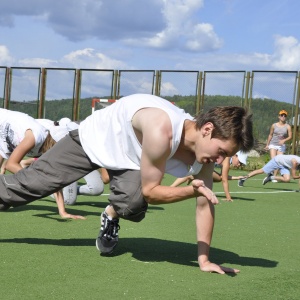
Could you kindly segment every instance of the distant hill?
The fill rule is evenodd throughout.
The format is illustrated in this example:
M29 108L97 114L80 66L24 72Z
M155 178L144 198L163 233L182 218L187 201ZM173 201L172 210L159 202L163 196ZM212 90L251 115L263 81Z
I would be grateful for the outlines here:
M255 138L259 141L265 141L267 138L270 130L270 126L274 123L278 121L278 112L284 108L289 114L287 122L291 124L292 119L292 114L294 111L293 105L285 102L280 102L275 100L269 99L262 99L258 98L251 100L251 108L250 112L253 114L254 134ZM213 96L205 96L204 102L204 106L203 110L207 111L211 108L217 106L222 106L226 105L239 106L243 105L242 98L237 96L227 96L215 95ZM175 102L178 106L184 109L188 112L193 115L195 114L195 96L185 96L183 97L176 96L172 97L168 97L168 100Z
M261 99L252 99L251 106L251 111L253 115L254 129L254 136L258 141L263 142L267 139L271 125L278 120L277 116L279 111L283 109L287 110L290 117L293 110L293 105L283 102L276 101L271 99ZM72 119L73 111L73 106L72 99L64 99L58 100L46 101L45 108L47 118L53 120L58 120L63 117L68 117ZM239 106L243 105L241 97L235 96L229 96L215 95L213 96L205 96L203 110L206 111L213 107L228 105ZM174 96L165 98L179 106L192 115L195 115L196 111L196 99L195 95L185 96L176 95ZM9 109L24 112L36 118L38 106L36 101L26 102L16 102L12 101ZM85 99L81 99L79 109L79 117L81 121L91 114L91 106L92 98L87 98ZM3 104L3 99L0 98L0 103ZM291 121L288 117L289 123Z

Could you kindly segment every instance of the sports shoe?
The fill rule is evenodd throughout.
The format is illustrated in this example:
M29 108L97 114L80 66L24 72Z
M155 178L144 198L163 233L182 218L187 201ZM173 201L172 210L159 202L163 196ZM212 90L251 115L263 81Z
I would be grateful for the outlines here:
M116 246L117 246L118 240L118 231L120 228L119 223L119 219L117 218L113 219L109 219L109 218L106 212L104 211L101 215L100 219L101 223L101 226L100 231L96 240L96 246L99 251L103 254L111 254Z
M264 185L269 182L272 181L271 178L271 176L274 174L270 173L269 172L268 176L263 179L262 184Z
M242 178L238 180L238 185L239 187L243 187L244 186L244 182L245 182L247 178Z

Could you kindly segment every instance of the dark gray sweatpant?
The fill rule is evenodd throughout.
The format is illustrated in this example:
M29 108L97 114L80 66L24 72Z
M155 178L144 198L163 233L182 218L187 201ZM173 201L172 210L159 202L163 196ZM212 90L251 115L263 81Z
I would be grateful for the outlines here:
M99 166L91 162L81 146L78 134L78 130L74 130L67 136L54 145L54 146L28 167L14 174L4 175L0 175L0 210L5 210L12 206L13 207L24 205L41 198L47 196L76 181L92 171L99 168ZM108 170L110 177L111 194L109 200L119 216L126 219L137 222L143 220L147 208L147 204L144 199L141 192L141 184L140 171L134 170Z

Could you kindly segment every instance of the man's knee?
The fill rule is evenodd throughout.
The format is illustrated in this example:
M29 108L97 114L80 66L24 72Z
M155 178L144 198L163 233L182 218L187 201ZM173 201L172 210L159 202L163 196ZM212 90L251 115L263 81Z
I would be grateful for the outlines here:
M145 217L147 209L147 207L145 207L133 210L127 207L120 209L120 207L113 204L112 205L120 218L128 220L134 222L138 222L142 221Z
M140 186L132 184L129 189L122 189L122 192L112 189L112 192L109 197L110 204L112 205L115 211L118 215L121 218L135 222L140 222L145 216L148 207L148 203L145 200L142 194Z
M288 175L283 175L283 182L287 182L286 183L290 182L290 176Z
M109 197L110 203L119 217L125 219L135 222L140 222L145 216L148 207L148 203L145 200L142 194L141 184L141 180L140 171L134 170L122 170L116 171L108 170L110 178L110 183L111 193Z
M123 194L112 194L109 196L109 200L115 211L119 217L127 220L135 222L139 222L145 218L145 216L148 206L148 204L143 197L141 193L126 194L122 193Z

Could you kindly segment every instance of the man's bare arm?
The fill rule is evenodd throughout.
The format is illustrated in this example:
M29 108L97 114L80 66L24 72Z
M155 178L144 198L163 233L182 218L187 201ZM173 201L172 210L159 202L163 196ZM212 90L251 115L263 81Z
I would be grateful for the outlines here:
M147 113L143 111L138 112L133 121L133 125L136 133L142 145L141 165L142 191L147 202L151 204L155 204L172 203L196 197L200 195L205 195L208 199L214 203L218 203L217 199L210 189L207 188L200 180L193 180L191 186L179 187L162 186L161 183L165 172L167 160L171 152L172 134L172 128L170 120L166 113L157 109L147 109ZM151 126L154 122L155 126Z
M198 260L199 266L202 271L211 272L215 272L221 274L228 272L236 273L240 270L220 266L214 263L210 262L209 258L209 254L213 231L215 214L215 211L213 203L203 196L197 197L196 216L196 227L198 247ZM201 178L209 188L212 188L212 175L214 164L210 164L208 165L204 165L200 173L197 177Z

